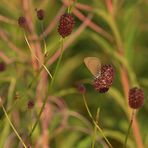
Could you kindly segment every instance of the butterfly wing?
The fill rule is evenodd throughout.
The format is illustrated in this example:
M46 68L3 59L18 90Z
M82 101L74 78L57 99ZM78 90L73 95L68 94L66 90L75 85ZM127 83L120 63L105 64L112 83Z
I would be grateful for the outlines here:
M85 59L84 57L84 62L86 66L92 74L93 76L98 77L100 75L101 63L99 59L100 58L94 57L86 57Z

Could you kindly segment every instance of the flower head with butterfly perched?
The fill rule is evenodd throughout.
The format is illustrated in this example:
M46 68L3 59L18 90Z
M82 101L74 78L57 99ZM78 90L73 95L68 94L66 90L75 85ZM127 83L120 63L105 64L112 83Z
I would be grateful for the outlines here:
M95 90L101 92L99 93L104 93L108 91L112 84L114 77L114 69L112 65L101 65L101 63L99 59L100 58L94 57L86 57L85 59L84 57L84 62L86 66L92 74L95 77L93 82L93 86Z

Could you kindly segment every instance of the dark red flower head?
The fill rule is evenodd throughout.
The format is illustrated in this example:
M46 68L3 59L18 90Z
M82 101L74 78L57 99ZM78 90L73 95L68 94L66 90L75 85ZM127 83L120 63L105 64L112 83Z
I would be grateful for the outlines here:
M128 95L129 102L129 106L134 109L138 109L139 108L143 105L144 101L144 93L142 89L137 87L133 87L135 88L131 88L129 91L129 97Z
M45 13L43 9L39 9L39 10L36 9L38 19L41 20L45 19L44 18Z
M31 99L28 103L28 109L32 109L34 106L34 101L32 100Z
M100 93L104 93L108 91L112 84L114 77L114 69L112 65L103 65L101 68L101 74L100 76L95 78L93 84L94 87L96 91L99 91Z
M25 17L22 16L18 18L18 23L20 27L25 28L27 27L27 21Z
M66 13L62 15L59 21L58 31L59 33L63 38L69 35L70 35L73 30L75 23L74 19L72 15L73 14Z

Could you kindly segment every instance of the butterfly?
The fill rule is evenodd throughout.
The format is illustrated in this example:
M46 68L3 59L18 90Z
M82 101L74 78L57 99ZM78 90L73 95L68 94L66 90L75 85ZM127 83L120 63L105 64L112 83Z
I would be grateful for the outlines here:
M100 77L101 73L101 62L99 58L95 57L85 57L84 60L84 62L86 66L93 76L96 78Z

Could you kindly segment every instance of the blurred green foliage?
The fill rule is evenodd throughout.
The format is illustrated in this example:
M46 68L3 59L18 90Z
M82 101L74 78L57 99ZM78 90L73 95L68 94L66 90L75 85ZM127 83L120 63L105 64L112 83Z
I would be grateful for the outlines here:
M122 64L126 67L128 74L130 87L137 85L141 86L144 90L145 94L145 102L143 107L138 111L137 118L144 147L148 147L148 118L147 120L148 108L147 100L148 98L148 70L147 66L148 62L148 40L147 36L148 32L148 0L113 0L114 14L113 19L106 6L105 0L80 0L77 2L93 7L92 12L80 10L86 17L90 13L93 15L92 20L111 36L111 40L105 37L103 33L98 33L89 27L86 27L71 43L65 51L57 74L52 96L57 96L62 105L62 107L55 101L50 101L51 112L49 122L47 129L51 138L50 143L51 148L90 148L92 143L93 125L86 111L81 94L79 94L74 85L78 82L84 82L87 90L86 96L91 112L95 117L98 106L100 109L99 122L104 131L114 148L118 148L122 147L129 122L128 115L127 105L121 80L120 69ZM0 73L0 95L4 100L4 104L12 121L15 125L19 132L24 138L29 133L31 126L35 121L38 113L40 109L38 105L38 100L36 100L36 91L41 75L29 90L27 88L28 84L34 79L36 73L31 63L31 56L23 35L23 30L18 26L17 21L19 16L24 15L21 1L17 0L1 0L0 5L0 60L6 64L6 70ZM85 66L82 59L87 56L95 56L100 58L103 64L113 64L116 72L113 85L107 94L100 94L94 90L90 84L93 78ZM29 4L35 30L38 36L41 34L40 22L37 20L34 8L41 8L45 10L45 14L44 27L45 29L50 25L60 9L62 5L62 1L49 0L38 1L36 0L30 0ZM0 148L6 147L12 139L16 139L10 147L21 147L13 132L1 109L0 111ZM49 60L59 48L59 36L57 32L57 23L45 39L49 55ZM31 140L33 146L36 142L41 136L42 130L41 122L36 129ZM74 38L74 34L84 22L80 20L75 15L76 26L71 36L65 39L64 44L70 39ZM34 100L36 105L32 112L34 116L30 116L30 111L27 107L27 103L30 98ZM100 148L107 145L97 132L96 144L96 148ZM136 147L136 145L132 131L128 140L128 147L132 148ZM54 64L47 66L49 70L53 73L56 65L56 61ZM122 49L125 54L122 56L117 52L122 44ZM11 42L19 49L16 53L10 43ZM62 119L67 115L66 124ZM18 91L18 99L13 99ZM9 39L2 38L4 33ZM50 77L48 77L48 82L47 87L50 82ZM2 53L8 58L3 58ZM42 49L44 47L41 40Z

